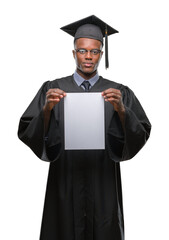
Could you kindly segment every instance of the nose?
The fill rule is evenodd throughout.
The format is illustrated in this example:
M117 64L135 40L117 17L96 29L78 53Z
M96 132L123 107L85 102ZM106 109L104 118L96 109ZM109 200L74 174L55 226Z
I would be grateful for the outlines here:
M90 51L88 51L85 56L86 59L92 59L92 55Z

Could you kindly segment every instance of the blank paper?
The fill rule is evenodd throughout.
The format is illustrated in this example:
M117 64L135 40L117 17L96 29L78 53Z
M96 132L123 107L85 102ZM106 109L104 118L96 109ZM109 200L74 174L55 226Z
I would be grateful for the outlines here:
M91 149L105 149L105 140L104 105L104 99L100 92L98 93L67 93L67 95L64 99L64 124L65 150L70 150Z

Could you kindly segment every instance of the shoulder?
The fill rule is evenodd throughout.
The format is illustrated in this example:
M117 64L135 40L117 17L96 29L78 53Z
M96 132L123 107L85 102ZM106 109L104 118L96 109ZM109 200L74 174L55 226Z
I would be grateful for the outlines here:
M121 83L116 82L102 77L101 75L100 78L101 81L103 85L104 84L105 87L108 88L113 88L118 89L124 91L128 89L129 89L129 88Z
M101 79L102 84L104 85L104 89L112 88L119 89L121 92L123 96L123 98L128 99L132 97L135 97L134 92L127 86L121 83L115 82L111 80L103 78L104 77L100 77Z
M73 77L73 75L69 75L71 76L67 76L65 77L59 78L52 80L45 81L42 85L40 90L48 91L49 89L54 88L62 88L62 86L65 86L72 81Z
M61 88L59 87L67 84L72 81L72 79L73 75L69 75L71 76L68 76L60 78L50 81L50 84L51 88L57 88L55 87Z

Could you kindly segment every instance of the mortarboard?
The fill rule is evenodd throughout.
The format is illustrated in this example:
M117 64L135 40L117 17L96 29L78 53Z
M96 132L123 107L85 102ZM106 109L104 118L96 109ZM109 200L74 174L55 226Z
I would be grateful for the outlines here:
M94 15L92 15L88 17L75 22L65 26L60 29L74 37L74 41L75 40L79 38L90 38L98 40L102 42L103 45L103 37L105 37L105 64L107 69L109 67L108 54L108 36L115 33L118 33L118 31L110 26Z

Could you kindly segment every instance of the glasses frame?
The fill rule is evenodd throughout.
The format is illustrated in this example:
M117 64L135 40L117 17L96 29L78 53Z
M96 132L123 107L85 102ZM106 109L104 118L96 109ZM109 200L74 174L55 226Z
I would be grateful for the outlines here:
M86 55L89 51L91 55L95 56L101 53L102 51L99 49L93 49L89 50L82 48L78 48L80 49L75 49L75 52L81 54L82 55ZM80 52L80 51L84 51L85 52ZM96 53L93 52L96 51Z

